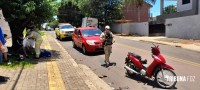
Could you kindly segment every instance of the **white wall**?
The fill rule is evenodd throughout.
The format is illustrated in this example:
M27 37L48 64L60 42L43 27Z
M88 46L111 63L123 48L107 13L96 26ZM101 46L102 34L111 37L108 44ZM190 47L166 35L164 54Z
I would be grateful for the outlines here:
M123 23L121 24L115 23L111 25L111 30L113 33L122 34L120 33L124 34L128 34L126 35L130 34L130 23Z
M191 10L192 8L192 4L193 0L190 0L190 3L188 4L183 4L182 6L182 0L177 0L177 12L186 11L187 10Z
M199 6L198 11L199 9L198 14L200 14L200 0L199 2Z
M144 22L140 23L132 23L131 25L131 29L130 30L132 31L129 31L133 34L144 35L148 36L146 35L149 35L149 26L148 22Z
M193 39L200 39L200 15L195 15L191 16L183 17L178 18L166 19L166 35L167 37L178 38Z
M122 34L120 33L124 34L128 34L126 35L131 34L145 35L149 35L149 27L148 22L144 22L140 23L128 23L116 24L116 23L111 25L111 31L114 33Z

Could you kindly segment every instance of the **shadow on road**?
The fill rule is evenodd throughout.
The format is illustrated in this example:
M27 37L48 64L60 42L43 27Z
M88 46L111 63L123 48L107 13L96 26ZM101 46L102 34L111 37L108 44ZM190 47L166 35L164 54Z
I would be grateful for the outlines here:
M148 85L154 87L152 88L157 88L162 89L164 88L159 87L154 80L151 80L142 76L138 74L135 74L131 75L126 75L126 77L137 81L139 83L143 83L144 85ZM178 89L175 87L173 88L171 89Z
M9 77L1 76L0 77L0 84L5 84L10 78Z
M72 38L65 38L61 40L57 39L58 40L62 42L65 42L72 41Z
M116 62L112 62L108 65L107 64L103 64L100 66L107 68L111 66L116 66L118 64Z
M87 56L94 56L103 55L105 53L103 51L97 52L95 52L84 54L81 48L77 47L74 47L74 49L75 49L81 53Z
M60 59L61 55L60 51L52 50L47 50L47 51L51 52L51 57L40 57L40 59L36 60L34 61L36 61L35 64L39 63L46 62L56 61Z
M62 56L61 55L60 51L52 50L51 52L53 56L52 55L51 59L58 59Z

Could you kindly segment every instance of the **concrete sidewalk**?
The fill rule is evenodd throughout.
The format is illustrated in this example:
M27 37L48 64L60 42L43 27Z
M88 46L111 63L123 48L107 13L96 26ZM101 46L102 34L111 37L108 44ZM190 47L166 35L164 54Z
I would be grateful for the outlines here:
M139 36L123 36L116 34L115 36L117 37L131 40L140 41L155 43L161 44L174 46L176 47L180 47L186 49L195 51L200 52L200 40L192 40L182 39L174 38L170 38L159 36L155 37Z
M8 83L0 84L0 89L5 90L11 90L14 86L14 90L112 90L110 86L107 84L94 73L91 69L84 65L78 64L73 59L64 48L60 45L58 41L51 36L47 35L43 37L42 49L46 49L52 53L52 57L50 58L42 58L38 60L38 64L34 65L34 67L24 68L21 73L15 73L20 70L21 69L18 69L10 71L6 69L2 69L5 70L0 72L1 75L6 75L12 79L7 82ZM20 76L18 81L16 77L14 79L15 74L13 73L19 74ZM13 83L9 83L12 81L17 83L15 86Z
M15 86L19 78L20 74L23 69L23 67L9 68L1 68L0 66L0 76L2 76L8 78L8 81L6 82L0 82L0 90L12 90ZM8 47L11 47L12 45L12 40L13 39L9 38L6 43L7 48Z

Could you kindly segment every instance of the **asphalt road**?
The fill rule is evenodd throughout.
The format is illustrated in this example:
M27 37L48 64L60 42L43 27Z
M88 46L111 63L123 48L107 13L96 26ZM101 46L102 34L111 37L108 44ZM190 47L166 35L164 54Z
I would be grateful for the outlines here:
M72 47L72 43L71 40L58 41L61 43L61 44L69 53L75 60L78 64L84 64L88 66L90 68L101 78L112 87L116 89L122 88L120 89L125 90L159 90L163 88L160 88L152 81L139 75L136 75L132 77L128 77L124 68L124 64L125 58L128 52L134 52L142 56L142 58L147 59L149 65L152 61L151 54L150 52L152 44L150 43L145 42L141 42L130 40L119 38L115 37L116 42L113 46L113 50L112 48L113 53L111 54L110 61L114 64L108 68L104 68L104 54L102 53L94 53L90 55L86 55L82 54L80 49L76 49ZM176 87L173 89L182 90L199 90L200 86L200 52L196 52L176 47L165 45L159 45L161 50L161 53L165 58L168 64L172 66L175 70L175 74L176 73L178 77L182 77L182 79L181 80L177 82ZM55 36L54 31L49 31L48 33L53 35L54 36Z

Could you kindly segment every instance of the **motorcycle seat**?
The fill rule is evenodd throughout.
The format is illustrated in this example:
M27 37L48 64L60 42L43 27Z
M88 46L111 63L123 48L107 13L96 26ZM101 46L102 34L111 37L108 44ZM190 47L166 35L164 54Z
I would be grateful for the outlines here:
M143 59L141 57L141 56L134 53L131 53L130 51L130 55L133 56L139 60Z
M142 60L141 56L134 53L131 53L130 51L130 55L135 57L136 58L143 64L147 64L147 60L145 59L146 60Z

